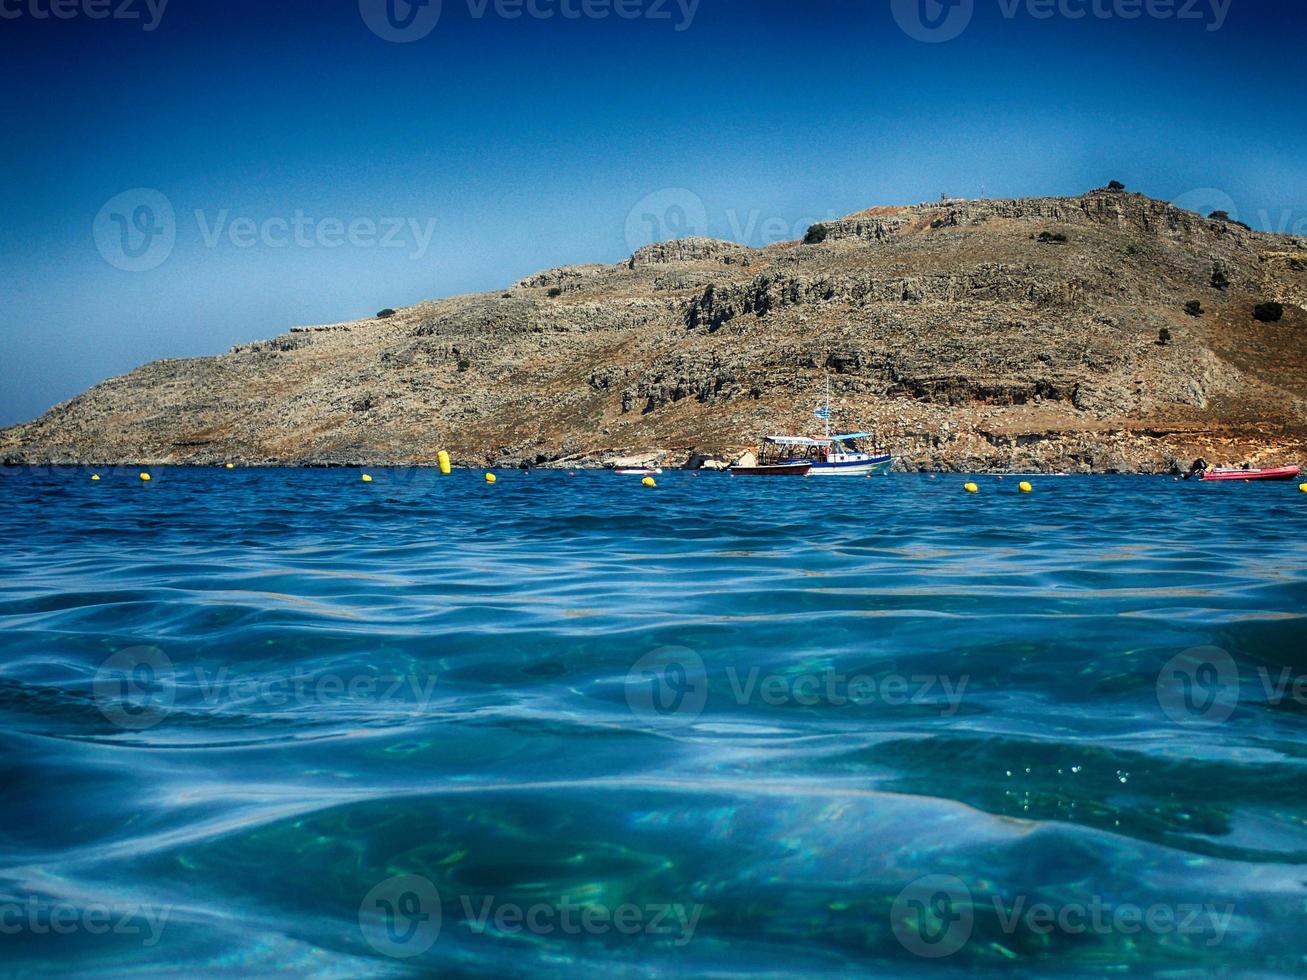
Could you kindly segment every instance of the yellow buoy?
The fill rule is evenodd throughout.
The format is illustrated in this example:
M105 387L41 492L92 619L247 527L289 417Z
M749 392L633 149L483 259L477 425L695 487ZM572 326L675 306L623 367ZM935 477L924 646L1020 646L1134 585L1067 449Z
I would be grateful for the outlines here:
M362 476L362 482L369 483L373 482L373 479L371 475L365 473Z
M1022 481L1019 485L1019 491L1022 493L1030 493L1033 491L1033 487L1028 481Z
M652 477L645 477L642 481L642 485L646 487L653 488L657 486L655 479Z
M232 470L236 467L234 463L229 462L224 465L227 470Z
M495 474L491 473L487 473L485 477L485 482L488 484L494 484L497 482L497 478Z
M979 486L973 482L969 482L964 485L964 490L969 493L974 494L979 493Z
M438 459L439 469L442 475L450 475L452 470L451 458L447 451L442 450L438 454Z
M147 472L143 472L139 475L139 479L144 482L148 482L152 479L151 475Z
M90 477L92 482L98 482L102 479L98 474L94 474Z
M1300 492L1307 493L1307 482L1299 485Z

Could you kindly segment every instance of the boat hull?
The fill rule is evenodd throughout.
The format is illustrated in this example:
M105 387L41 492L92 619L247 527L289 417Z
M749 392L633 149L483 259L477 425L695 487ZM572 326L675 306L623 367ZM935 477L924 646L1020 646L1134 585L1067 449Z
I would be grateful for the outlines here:
M812 465L808 463L796 464L782 464L745 467L733 467L729 470L732 475L757 476L807 476L812 469Z
M892 465L892 457L885 456L857 460L838 462L817 462L812 465L810 475L817 476L865 476L877 474L888 471Z
M1298 477L1301 471L1299 466L1292 466L1269 469L1249 470L1219 470L1209 471L1202 476L1202 481L1207 482L1232 481L1287 481Z

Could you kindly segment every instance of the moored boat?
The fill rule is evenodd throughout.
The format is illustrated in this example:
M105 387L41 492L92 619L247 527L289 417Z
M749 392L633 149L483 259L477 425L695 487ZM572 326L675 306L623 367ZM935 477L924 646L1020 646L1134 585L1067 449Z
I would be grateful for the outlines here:
M810 475L830 475L867 476L887 471L892 466L893 458L889 453L871 453L862 451L858 441L875 438L872 434L866 432L830 436L824 440L813 440L823 444L816 447Z
M815 445L817 441L800 437L766 436L761 442L756 460L748 465L733 465L728 471L733 475L760 476L807 476L812 468L813 462L810 458L795 458L796 447Z
M749 467L733 466L728 471L733 475L762 476L807 476L813 467L810 463L785 463L781 464L748 466Z
M1201 479L1206 482L1219 481L1288 481L1300 476L1301 469L1297 465L1274 468L1251 469L1233 468L1212 468L1203 473Z
M831 402L830 377L826 375L826 403L814 412L814 416L825 423L825 438L794 441L795 445L804 447L800 454L812 462L811 475L834 476L868 476L888 471L893 464L893 456L876 446L876 438L873 433L859 432L831 435ZM864 442L871 442L871 452L862 447Z

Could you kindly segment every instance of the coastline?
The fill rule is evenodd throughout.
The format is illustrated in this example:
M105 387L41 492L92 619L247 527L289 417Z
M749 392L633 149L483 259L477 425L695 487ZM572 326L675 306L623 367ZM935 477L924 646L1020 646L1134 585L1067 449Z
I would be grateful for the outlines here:
M438 449L474 467L598 467L615 457L655 459L663 468L682 468L697 457L729 464L765 434L805 434L827 398L836 424L874 433L903 469L930 472L1171 472L1201 458L1217 464L1277 465L1307 459L1307 240L1252 230L1136 194L1101 189L1078 197L964 201L873 208L830 223L819 243L788 241L757 249L699 237L665 241L639 249L622 262L545 269L499 291L428 301L342 324L301 327L212 356L156 361L100 384L27 423L0 430L0 464L112 463L331 466L435 465ZM1254 312L1273 296L1282 318L1265 323Z

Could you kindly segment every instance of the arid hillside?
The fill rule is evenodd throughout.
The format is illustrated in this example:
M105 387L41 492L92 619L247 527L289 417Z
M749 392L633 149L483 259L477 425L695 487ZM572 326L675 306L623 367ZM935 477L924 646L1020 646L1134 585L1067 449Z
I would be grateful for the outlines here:
M29 423L0 432L0 455L9 463L429 464L444 447L463 465L588 465L619 457L658 453L665 466L700 457L733 458L767 432L809 433L829 373L837 426L874 429L907 469L1157 471L1202 456L1213 462L1302 462L1307 455L1307 241L1248 230L1125 192L1097 191L1075 198L972 201L874 208L829 224L820 243L784 243L758 250L703 238L653 244L620 264L573 266L541 272L498 292L425 302L385 318L300 329L214 357L154 362L96 387ZM1266 302L1283 306L1280 320L1253 311Z

